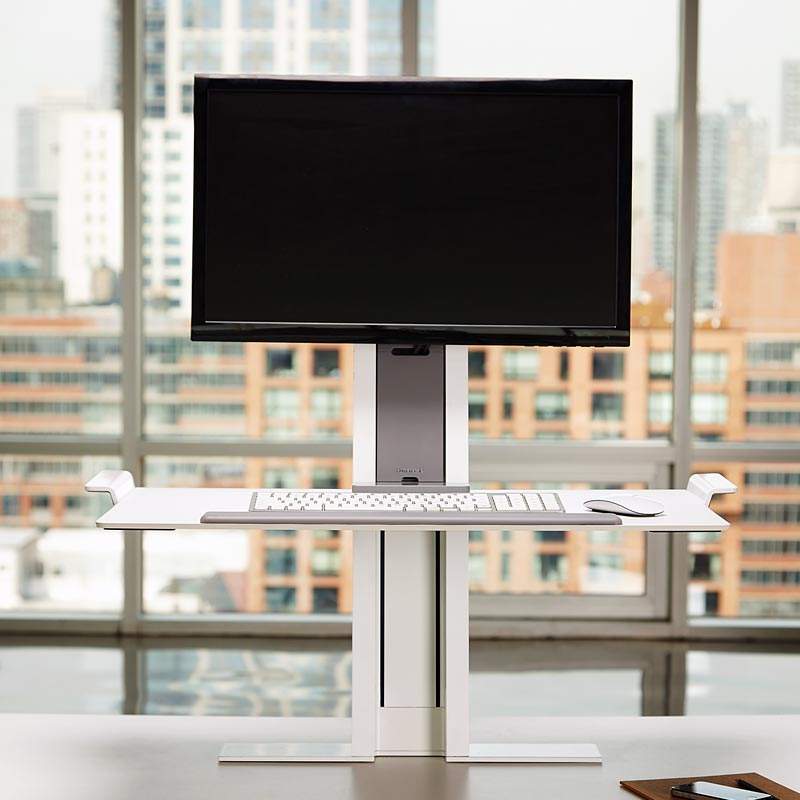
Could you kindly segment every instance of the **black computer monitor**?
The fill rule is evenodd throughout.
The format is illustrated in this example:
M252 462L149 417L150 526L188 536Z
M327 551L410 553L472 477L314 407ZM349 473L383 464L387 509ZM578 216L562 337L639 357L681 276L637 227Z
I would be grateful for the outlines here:
M192 339L201 340L560 345L628 345L630 324L631 81L623 80L505 80L302 78L196 76L195 81L195 144Z

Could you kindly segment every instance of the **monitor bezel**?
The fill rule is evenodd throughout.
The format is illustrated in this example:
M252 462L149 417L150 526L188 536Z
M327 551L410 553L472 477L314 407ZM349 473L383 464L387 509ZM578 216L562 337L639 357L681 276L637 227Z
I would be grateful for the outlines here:
M194 193L191 339L197 341L234 341L332 343L414 343L540 345L563 346L626 346L630 344L632 80L578 79L539 80L513 79L296 77L209 75L196 75L194 86ZM617 231L617 294L616 325L602 327L502 326L456 325L337 324L307 323L300 324L207 322L205 318L205 250L203 235L206 228L206 156L209 94L215 91L238 92L384 92L388 94L481 93L611 96L617 97L619 120L617 187L618 220Z

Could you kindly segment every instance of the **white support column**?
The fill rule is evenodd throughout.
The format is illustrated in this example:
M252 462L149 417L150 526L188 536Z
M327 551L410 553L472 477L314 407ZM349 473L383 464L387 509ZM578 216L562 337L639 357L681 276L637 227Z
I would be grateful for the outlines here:
M469 597L468 574L468 531L451 531L444 533L444 593L443 657L444 667L445 742L445 753L448 760L468 757L470 749L469 702Z
M377 746L377 727L379 691L380 618L379 598L380 552L378 534L371 532L353 532L353 551L352 665L352 680L351 743L353 756L374 758Z

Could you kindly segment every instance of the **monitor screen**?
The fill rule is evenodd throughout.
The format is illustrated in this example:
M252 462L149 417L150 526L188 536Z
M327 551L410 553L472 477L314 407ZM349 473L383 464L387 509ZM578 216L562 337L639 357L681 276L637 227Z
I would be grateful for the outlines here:
M196 78L195 216L193 274L193 338L245 340L511 342L534 344L626 344L629 330L630 241L630 81L513 81Z

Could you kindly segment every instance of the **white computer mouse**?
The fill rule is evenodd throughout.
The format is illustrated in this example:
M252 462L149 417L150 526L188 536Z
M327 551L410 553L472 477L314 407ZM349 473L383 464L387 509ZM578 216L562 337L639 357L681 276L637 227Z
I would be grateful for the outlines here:
M584 501L585 508L593 511L613 513L628 516L654 516L662 514L664 510L663 504L640 495L623 495L612 498L598 497Z

